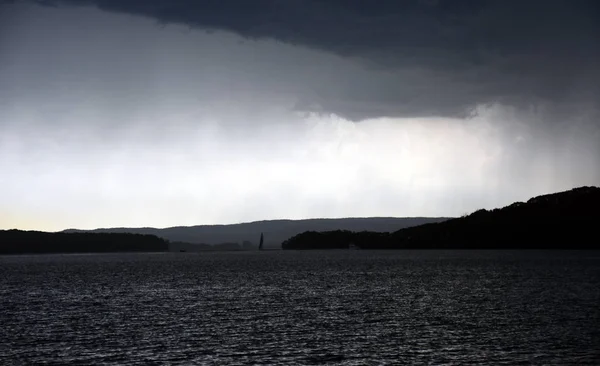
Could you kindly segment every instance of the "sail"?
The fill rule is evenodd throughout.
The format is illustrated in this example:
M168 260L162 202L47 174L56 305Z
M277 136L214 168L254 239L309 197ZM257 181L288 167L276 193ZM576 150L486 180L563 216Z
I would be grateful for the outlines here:
M259 245L259 250L262 250L263 249L264 237L262 231L261 233Z

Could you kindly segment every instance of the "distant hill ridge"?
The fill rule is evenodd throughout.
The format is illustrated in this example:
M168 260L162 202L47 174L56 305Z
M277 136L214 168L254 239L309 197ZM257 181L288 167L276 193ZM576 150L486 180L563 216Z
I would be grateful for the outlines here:
M291 238L283 243L283 249L334 249L348 248L350 244L365 249L421 249L430 248L475 249L600 249L600 242L597 228L600 223L600 187L585 186L561 192L533 197L526 202L516 202L506 207L492 210L481 209L467 216L436 223L428 223L398 230L388 234L366 232L334 231L317 233L313 232L306 232Z
M84 230L68 229L63 232L109 232L147 234L155 235L172 242L199 244L241 243L248 241L257 244L261 233L264 233L265 248L280 248L281 243L293 236L308 230L315 231L321 231L340 230L386 232L394 231L404 228L429 223L441 222L450 219L446 217L436 217L432 218L420 217L399 218L391 217L368 217L366 218L328 218L293 220L284 219L256 221L252 222L232 224L186 226L180 226L165 228L153 228L149 227L139 228L104 228L92 230Z

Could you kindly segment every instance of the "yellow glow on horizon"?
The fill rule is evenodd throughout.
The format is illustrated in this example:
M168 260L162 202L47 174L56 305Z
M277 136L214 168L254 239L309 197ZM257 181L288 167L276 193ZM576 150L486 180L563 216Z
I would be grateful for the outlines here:
M52 220L48 217L39 217L39 215L33 215L30 213L14 213L0 212L0 230L8 230L12 229L42 231L58 231L63 229L57 228L57 223Z

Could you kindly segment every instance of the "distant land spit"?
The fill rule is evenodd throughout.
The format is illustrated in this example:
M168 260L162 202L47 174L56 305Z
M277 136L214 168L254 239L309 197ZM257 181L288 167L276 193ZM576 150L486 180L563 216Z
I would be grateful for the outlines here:
M124 233L57 233L34 231L10 230L1 230L0 235L0 254L37 254L60 253L99 253L122 252L165 252L169 249L167 241L154 235L147 235Z

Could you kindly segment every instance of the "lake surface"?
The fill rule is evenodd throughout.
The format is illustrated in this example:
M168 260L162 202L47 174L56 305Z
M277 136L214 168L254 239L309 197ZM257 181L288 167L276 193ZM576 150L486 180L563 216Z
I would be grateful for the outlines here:
M260 364L458 364L598 364L600 360L600 252L557 251L354 251L290 251L18 256L0 256L0 364L112 364L116 365L219 364L243 365Z

